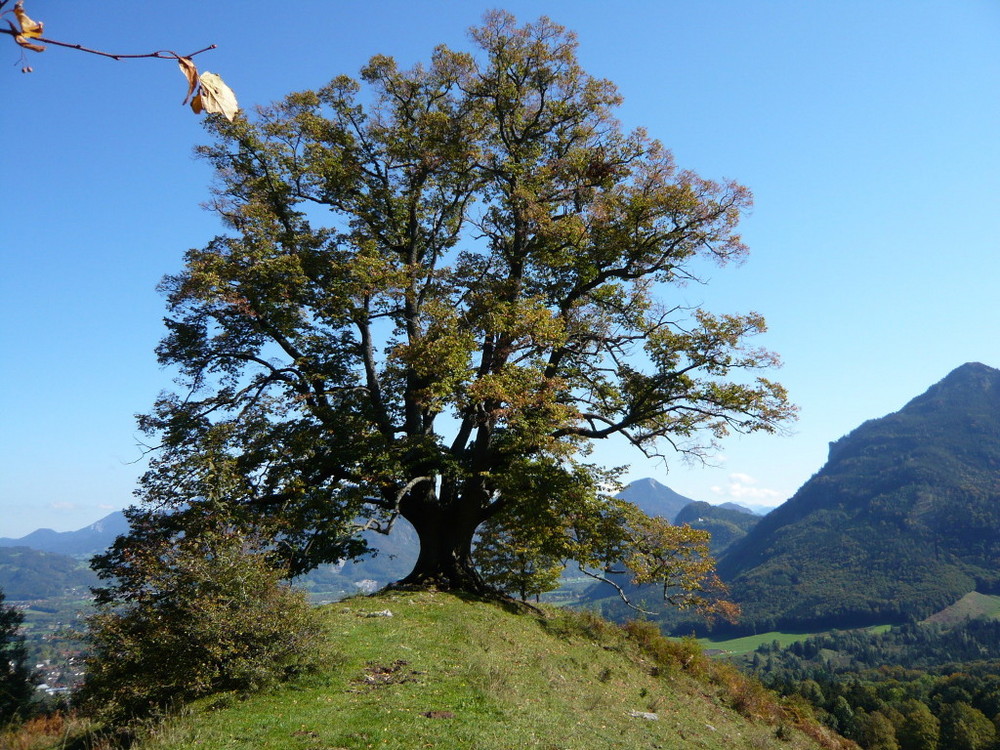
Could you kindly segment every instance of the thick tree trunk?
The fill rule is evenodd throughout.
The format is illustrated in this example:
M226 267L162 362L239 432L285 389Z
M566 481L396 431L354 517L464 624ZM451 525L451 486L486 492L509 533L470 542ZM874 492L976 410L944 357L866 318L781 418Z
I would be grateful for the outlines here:
M419 554L413 569L407 576L398 582L398 586L411 586L453 591L459 590L481 595L490 594L491 590L484 584L472 561L472 542L478 522L468 519L459 519L439 508L424 508L421 512L404 514L417 531L420 547Z

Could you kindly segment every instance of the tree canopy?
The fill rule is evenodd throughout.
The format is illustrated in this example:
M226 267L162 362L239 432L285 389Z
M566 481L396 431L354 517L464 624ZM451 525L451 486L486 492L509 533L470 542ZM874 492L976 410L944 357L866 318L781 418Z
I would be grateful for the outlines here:
M185 269L162 282L170 310L158 359L179 371L179 392L163 394L140 424L159 448L140 489L150 514L169 507L158 523L181 530L186 513L211 494L220 473L227 475L227 501L237 520L273 524L277 547L296 571L366 552L360 529L388 530L399 516L414 524L421 544L419 558L406 583L482 590L470 553L475 533L488 521L536 550L536 560L571 559L599 568L624 559L637 539L660 540L641 560L647 575L660 574L668 592L697 590L706 580L701 536L670 540L629 504L612 498L615 473L586 462L592 442L618 436L648 456L701 455L729 432L775 431L794 412L781 385L762 376L778 358L748 342L766 328L758 313L717 315L684 305L677 287L697 280L697 264L738 262L748 251L735 229L752 196L737 182L713 182L676 166L669 152L642 129L626 132L613 115L622 98L612 83L585 74L577 61L575 36L546 18L522 26L504 12L492 12L471 32L472 54L438 46L427 63L402 70L390 56L374 56L356 80L342 75L319 90L294 93L248 117L207 120L215 142L199 150L217 169L213 206L230 231L187 253ZM105 562L123 561L121 545Z

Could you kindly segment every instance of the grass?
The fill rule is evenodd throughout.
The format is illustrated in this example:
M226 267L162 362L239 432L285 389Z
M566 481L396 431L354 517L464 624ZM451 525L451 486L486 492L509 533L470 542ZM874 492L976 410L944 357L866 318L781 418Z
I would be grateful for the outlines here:
M698 643L705 649L724 651L726 655L741 655L755 651L759 646L772 643L776 640L783 648L795 642L802 641L809 637L818 634L813 632L798 632L771 631L761 634L728 639L702 638L698 639Z
M619 627L593 615L544 606L539 609L492 604L448 594L399 592L348 600L322 608L327 634L320 672L270 692L247 697L224 695L202 700L144 734L133 750L330 750L435 748L581 750L652 748L720 750L843 748L850 746L809 720L802 709L781 704L772 693L740 674L732 665L707 658L694 640L664 639L654 624L638 622ZM85 731L72 735L69 726L53 727L48 744L38 737L9 740L16 750L111 750L111 744Z
M720 651L726 656L741 656L752 652L762 645L770 644L777 640L781 647L786 647L793 643L803 641L810 637L829 632L828 630L803 632L794 631L771 631L757 635L727 639L699 638L698 643L705 649L711 651ZM867 627L862 630L873 633L883 633L890 629L891 625L886 624Z
M969 619L1000 619L1000 596L982 594L974 591L967 594L950 606L926 618L923 622L950 626L959 624Z
M693 641L673 642L661 637L654 626L640 623L621 628L591 615L546 608L520 611L445 594L397 593L349 600L324 608L330 639L323 672L273 692L241 699L231 696L202 701L162 726L138 746L145 750L241 749L336 750L363 748L468 748L495 750L514 748L693 748L718 749L813 748L821 746L791 725L798 723L817 737L825 737L823 731L777 703L774 696L741 676L734 668L706 659ZM826 747L840 746L828 736Z

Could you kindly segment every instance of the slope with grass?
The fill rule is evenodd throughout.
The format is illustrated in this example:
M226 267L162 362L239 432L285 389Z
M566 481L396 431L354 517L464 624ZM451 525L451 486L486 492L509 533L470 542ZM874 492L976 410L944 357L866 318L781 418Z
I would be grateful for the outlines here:
M182 750L200 748L333 750L339 748L600 748L846 748L852 745L810 723L728 665L713 663L691 642L666 641L651 625L641 623L622 628L589 615L556 609L522 610L437 593L395 593L350 599L324 608L330 638L322 672L273 692L245 698L218 698L197 703L186 715L168 722L140 745L145 750Z

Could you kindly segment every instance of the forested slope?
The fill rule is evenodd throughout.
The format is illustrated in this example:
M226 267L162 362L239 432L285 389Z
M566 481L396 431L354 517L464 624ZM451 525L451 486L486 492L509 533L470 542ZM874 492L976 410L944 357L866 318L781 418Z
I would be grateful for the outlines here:
M851 626L923 617L954 602L969 591L994 592L1000 582L1000 371L975 363L963 365L894 414L867 422L831 445L827 463L788 502L771 513L723 556L718 569L744 610L744 628Z

